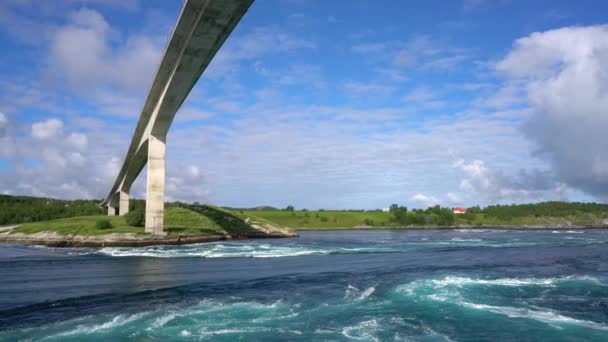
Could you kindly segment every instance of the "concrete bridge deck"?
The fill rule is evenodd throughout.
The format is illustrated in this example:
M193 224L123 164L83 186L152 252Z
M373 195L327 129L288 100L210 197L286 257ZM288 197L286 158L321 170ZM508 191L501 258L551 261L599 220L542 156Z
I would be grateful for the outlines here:
M154 234L163 234L166 151L165 150L167 133L175 115L189 93L224 42L253 2L253 0L185 0L181 11L145 103L121 169L108 195L102 205L108 207L108 215L116 215L116 210L121 215L125 215L129 209L129 195L132 184L147 164L146 199L146 218L145 231Z

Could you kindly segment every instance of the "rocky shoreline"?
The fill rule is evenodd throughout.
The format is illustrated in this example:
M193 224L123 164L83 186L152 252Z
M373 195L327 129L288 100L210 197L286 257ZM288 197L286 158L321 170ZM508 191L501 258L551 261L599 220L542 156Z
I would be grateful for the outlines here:
M0 243L12 243L42 245L49 247L141 247L159 245L178 245L231 240L298 237L297 233L289 232L275 232L269 233L263 232L238 235L219 234L215 235L171 235L161 236L142 234L124 233L126 234L113 234L89 236L75 235L65 235L54 232L43 232L31 234L15 233L10 234L10 229L4 229L0 235Z

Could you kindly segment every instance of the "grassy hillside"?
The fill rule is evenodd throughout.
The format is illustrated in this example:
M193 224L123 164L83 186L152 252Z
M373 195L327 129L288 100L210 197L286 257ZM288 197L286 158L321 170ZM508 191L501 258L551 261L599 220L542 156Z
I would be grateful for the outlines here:
M182 207L173 206L166 208L165 213L164 231L171 235L222 235L227 234L235 236L260 233L261 231L255 225L263 219L250 218L245 215L231 212L227 210L209 206L193 206L193 210ZM25 223L14 229L12 233L22 233L29 234L41 232L55 232L65 235L83 235L87 236L117 233L127 233L144 234L144 228L129 226L123 216L117 216L95 215L91 216L82 216L30 223ZM112 227L106 228L100 228L97 223L101 221L108 221Z
M285 211L250 210L241 212L248 216L254 216L274 222L282 226L293 228L346 228L360 226L372 226L381 227L396 226L397 224L391 221L393 214L386 212L376 211Z

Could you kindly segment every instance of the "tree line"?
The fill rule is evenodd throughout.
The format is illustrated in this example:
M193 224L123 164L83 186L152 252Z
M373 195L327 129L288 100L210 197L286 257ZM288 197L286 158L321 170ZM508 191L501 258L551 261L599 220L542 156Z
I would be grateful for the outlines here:
M41 221L63 218L88 215L101 215L107 211L99 206L102 200L58 200L58 199L23 196L0 195L0 225Z
M26 196L0 195L0 225L41 221L71 217L77 216L100 215L107 213L106 209L99 206L102 200L63 200ZM555 201L530 204L492 205L483 208L476 206L468 208L468 213L457 216L467 220L472 220L481 214L486 218L494 218L507 223L514 218L527 217L565 217L586 214L602 217L608 217L608 204L596 203L568 202L560 202ZM414 209L409 211L407 207L396 204L392 204L389 209L392 223L405 226L411 225L444 226L455 225L456 217L450 208L437 205L424 209ZM144 211L146 201L133 199L130 202L130 211ZM290 205L283 209L275 209L285 211L295 211L294 207ZM185 205L184 203L166 203L166 206ZM342 210L346 212L361 212L365 210ZM273 207L263 207L267 210ZM194 206L199 205L195 201ZM325 211L321 209L315 212Z

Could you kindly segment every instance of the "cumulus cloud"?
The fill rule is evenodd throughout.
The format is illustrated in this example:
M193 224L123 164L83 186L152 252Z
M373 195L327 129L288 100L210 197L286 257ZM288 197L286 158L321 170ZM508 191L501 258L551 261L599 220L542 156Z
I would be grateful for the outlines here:
M608 130L608 26L569 27L543 32L538 32L517 40L511 52L497 64L497 70L506 75L510 83L518 85L524 90L527 104L532 108L532 114L524 129L527 136L537 144L539 154L550 161L559 180L570 186L602 198L608 198L608 140L605 135Z
M33 123L31 133L34 138L44 140L58 137L62 133L63 127L63 122L58 119L53 118L44 121Z
M467 162L461 158L453 166L462 172L463 178L460 183L460 188L464 196L480 199L490 203L521 202L537 201L544 199L555 199L563 196L563 185L555 181L550 171L530 171L520 170L517 174L509 176L500 170L489 168L483 160L474 160ZM454 194L448 194L450 202L463 202L462 198Z
M104 111L112 114L136 117L139 113L140 97L144 96L144 91L149 87L163 50L163 40L159 37L134 34L122 39L120 34L113 29L100 12L84 8L70 14L68 23L53 31L49 43L47 75L56 82L64 83L74 92L91 98L104 107Z
M73 147L78 150L86 150L86 149L88 145L88 139L86 135L82 133L72 133L68 136L67 140L69 144Z
M433 196L430 196L418 193L413 196L412 196L411 200L418 206L422 208L425 208L437 205L438 205L442 202L439 199Z

